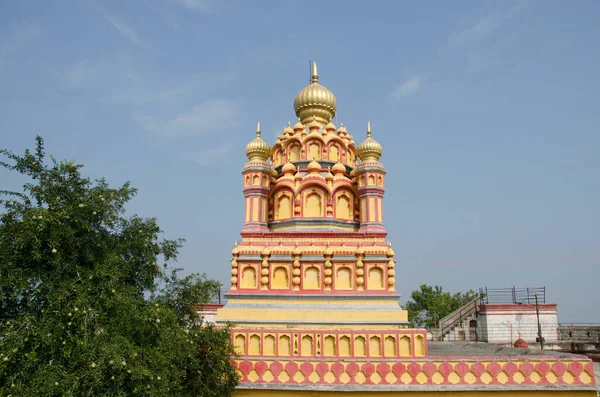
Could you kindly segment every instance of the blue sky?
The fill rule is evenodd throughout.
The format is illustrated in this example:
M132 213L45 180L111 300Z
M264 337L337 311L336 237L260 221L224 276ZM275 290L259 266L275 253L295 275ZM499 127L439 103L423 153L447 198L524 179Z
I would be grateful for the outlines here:
M384 1L190 0L70 1L50 2L22 0L0 4L0 146L18 152L33 146L36 133L44 136L49 154L82 162L91 177L106 177L114 185L130 180L140 191L130 206L131 213L157 217L167 236L187 238L178 265L227 282L231 248L243 224L241 181L245 144L252 139L258 119L269 142L295 117L292 104L295 94L309 82L309 60L318 60L321 83L337 94L339 123L343 122L358 142L363 138L368 120L384 151L382 160L388 172L384 202L386 226L398 258L397 289L405 298L421 284L438 284L451 291L482 287L547 286L549 301L558 303L560 322L600 322L598 283L600 277L600 114L598 107L600 56L600 4L596 1ZM20 181L2 170L1 185L12 187Z

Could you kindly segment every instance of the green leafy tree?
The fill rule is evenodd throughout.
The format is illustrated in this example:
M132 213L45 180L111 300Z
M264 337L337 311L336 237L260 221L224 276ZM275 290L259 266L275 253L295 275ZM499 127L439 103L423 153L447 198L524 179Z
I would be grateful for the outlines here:
M0 161L0 166L29 178L21 192L1 191L0 242L0 396L231 396L238 381L238 374L231 361L233 352L229 330L202 326L194 311L197 304L206 303L219 288L219 283L196 274L179 279L177 270L168 271L170 262L176 259L182 240L161 239L156 219L125 215L125 205L137 192L128 184L112 189L104 179L93 181L80 175L82 166L67 161L46 163L43 140L38 136L35 150L18 156L7 150L0 151L6 161Z
M443 291L442 287L438 286L421 285L419 289L412 292L410 300L406 303L405 307L408 312L408 318L411 326L416 327L436 328L440 319L458 309L465 304L477 297L477 295L472 289L466 293L458 293L452 294Z

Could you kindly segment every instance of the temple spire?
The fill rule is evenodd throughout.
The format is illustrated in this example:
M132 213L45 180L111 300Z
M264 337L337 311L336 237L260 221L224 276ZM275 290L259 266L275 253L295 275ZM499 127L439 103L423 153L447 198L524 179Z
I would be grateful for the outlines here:
M314 83L318 83L318 79L319 79L317 67L316 61L313 61L312 66L312 82Z
M256 134L258 138L259 137L261 136L261 130L260 121L258 121L257 126Z

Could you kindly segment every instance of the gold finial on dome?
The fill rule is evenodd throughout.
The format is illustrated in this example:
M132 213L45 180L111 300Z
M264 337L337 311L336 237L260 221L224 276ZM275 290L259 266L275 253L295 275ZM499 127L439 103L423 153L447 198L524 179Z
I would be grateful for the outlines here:
M315 121L322 126L326 124L335 116L337 103L335 95L325 87L318 83L319 79L316 62L313 62L312 69L311 84L300 91L297 95L294 101L294 109L301 122L305 124L315 115Z
M269 158L270 152L270 145L261 138L261 133L260 122L259 120L257 127L256 138L250 142L246 146L246 155L250 161L265 161Z
M358 145L357 150L357 154L362 161L378 161L381 156L382 152L382 146L376 141L371 137L371 129L370 122L368 122L367 133L367 137L362 143Z
M318 73L317 66L316 62L313 62L312 65L312 83L318 83Z

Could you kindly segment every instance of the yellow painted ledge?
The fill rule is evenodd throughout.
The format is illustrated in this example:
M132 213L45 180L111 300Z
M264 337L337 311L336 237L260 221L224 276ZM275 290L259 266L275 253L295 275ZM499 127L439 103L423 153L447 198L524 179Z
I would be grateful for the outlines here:
M592 390L580 391L545 390L545 391L455 391L450 390L443 392L439 391L423 392L400 391L395 392L339 391L316 391L312 390L302 391L274 390L256 390L240 389L235 392L234 397L322 397L356 397L360 396L389 397L432 397L437 396L441 393L446 396L465 397L477 397L481 396L498 397L515 397L519 396L536 397L541 397L549 395L557 397L596 397L596 392Z

